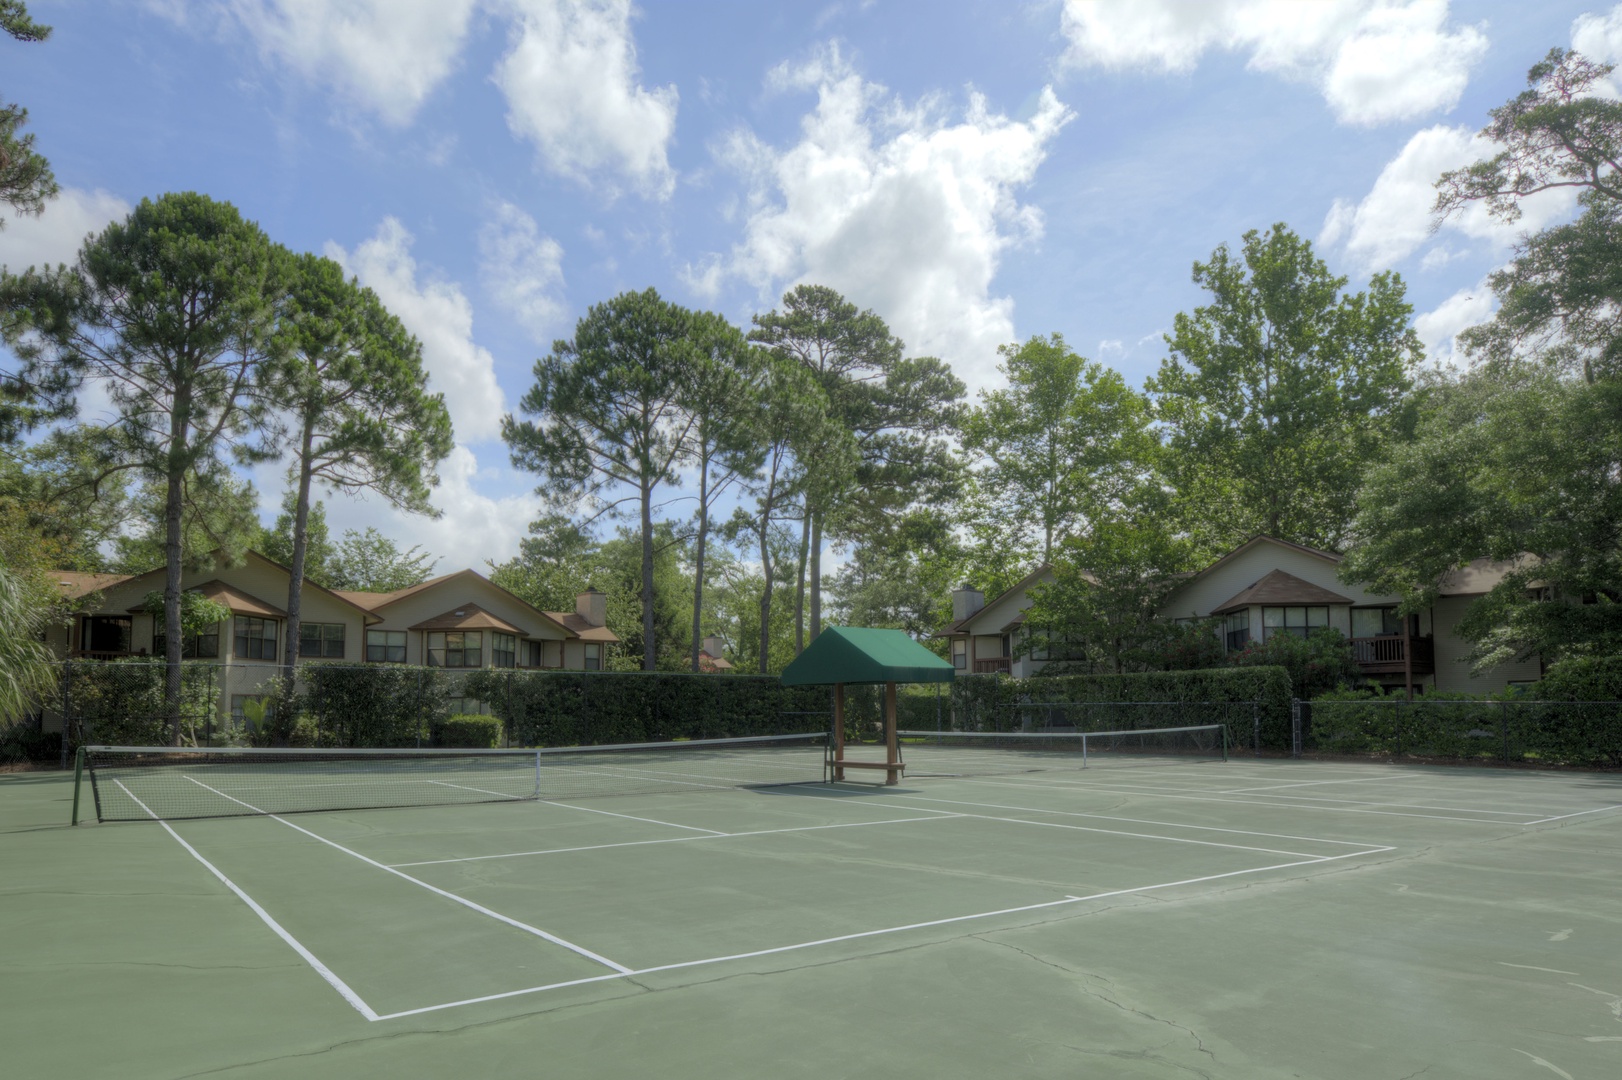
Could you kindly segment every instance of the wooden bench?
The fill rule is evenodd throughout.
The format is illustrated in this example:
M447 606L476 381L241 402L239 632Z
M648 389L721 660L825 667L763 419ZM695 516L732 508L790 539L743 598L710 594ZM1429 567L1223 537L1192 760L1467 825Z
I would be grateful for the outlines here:
M893 770L899 772L904 770L905 766L904 762L892 763L878 761L862 760L834 759L831 764L836 768L864 768Z

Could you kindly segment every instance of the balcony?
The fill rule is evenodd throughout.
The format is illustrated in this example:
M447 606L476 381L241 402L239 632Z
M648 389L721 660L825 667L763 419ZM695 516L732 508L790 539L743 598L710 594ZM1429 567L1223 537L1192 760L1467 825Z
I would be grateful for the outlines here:
M988 659L975 659L973 669L974 674L1010 674L1011 660L1007 656Z
M1350 639L1355 659L1365 674L1401 675L1408 669L1404 652L1405 640L1401 635L1382 635ZM1412 674L1418 676L1435 674L1434 639L1428 636L1406 639L1406 644L1412 647Z

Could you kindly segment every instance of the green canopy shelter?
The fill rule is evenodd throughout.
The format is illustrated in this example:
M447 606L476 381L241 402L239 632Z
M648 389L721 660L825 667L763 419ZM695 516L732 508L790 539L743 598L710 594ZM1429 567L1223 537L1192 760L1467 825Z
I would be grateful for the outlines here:
M833 780L843 780L845 768L885 769L887 786L897 784L903 769L897 735L897 683L951 682L956 672L952 665L923 647L902 631L889 629L828 627L782 672L781 681L787 686L826 685L834 686ZM844 687L848 684L884 684L886 762L846 760L844 750Z

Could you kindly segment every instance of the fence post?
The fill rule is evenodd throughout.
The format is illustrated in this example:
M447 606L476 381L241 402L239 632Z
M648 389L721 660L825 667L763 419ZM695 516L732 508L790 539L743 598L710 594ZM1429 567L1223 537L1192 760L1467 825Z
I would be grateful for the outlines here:
M68 761L68 747L72 728L71 719L71 697L70 686L72 679L73 662L69 660L63 663L62 684L62 723L60 767L66 770Z
M1399 698L1394 700L1394 733L1397 757L1403 756L1402 726L1403 713L1402 713L1403 699Z
M1292 698L1291 703L1291 757L1298 760L1301 756L1302 726L1301 703L1300 699Z
M1510 752L1508 710L1509 702L1506 700L1501 702L1500 718L1503 759L1506 763L1511 760Z
M1252 704L1253 720L1253 755L1259 758L1260 748L1260 729L1259 702L1253 700Z

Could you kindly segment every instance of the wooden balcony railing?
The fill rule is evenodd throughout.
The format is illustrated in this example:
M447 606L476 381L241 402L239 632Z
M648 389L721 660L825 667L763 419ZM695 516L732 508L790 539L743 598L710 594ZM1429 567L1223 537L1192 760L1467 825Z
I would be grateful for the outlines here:
M130 657L137 654L126 650L73 650L68 653L70 659L112 660Z
M1007 656L988 659L975 659L973 670L975 674L986 674L995 673L1010 674L1011 660Z
M1350 639L1356 661L1366 674L1402 674L1407 667L1404 651L1405 639L1398 634ZM1414 675L1429 675L1435 672L1434 638L1427 636L1406 639L1406 643L1412 647L1412 671Z

